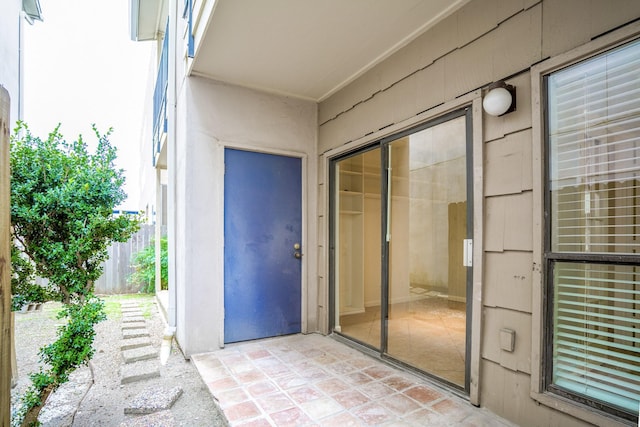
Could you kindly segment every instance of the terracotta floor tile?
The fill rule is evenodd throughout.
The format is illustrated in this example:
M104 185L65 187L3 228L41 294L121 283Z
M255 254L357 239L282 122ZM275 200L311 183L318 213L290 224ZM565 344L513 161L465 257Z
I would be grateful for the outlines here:
M361 425L362 421L348 412L341 412L341 413L321 420L320 425L324 427L356 427Z
M374 360L368 357L359 357L361 358L356 358L349 360L349 363L358 369L362 370L363 369L370 367L376 363Z
M394 375L396 372L390 368L382 365L377 366L373 366L364 370L364 374L365 373L375 379L380 379L388 377Z
M472 409L467 405L461 403L455 402L452 399L446 398L430 406L430 409L455 421L460 421L469 416L473 413Z
M256 405L252 402L247 401L229 407L224 410L225 415L230 423L234 423L243 420L256 417L260 415L260 411Z
M341 380L337 378L330 378L332 379L322 380L315 385L321 390L330 395L343 391L350 388L350 385Z
M212 367L206 366L198 366L198 370L204 382L207 383L220 379L228 377L230 373L225 367L221 366L216 366Z
M282 363L279 359L271 354L270 356L254 359L252 361L254 365L261 368L263 367L270 366L281 365Z
M382 397L390 395L394 393L394 390L383 384L378 382L371 382L358 387L358 390L373 399L378 399Z
M223 409L231 406L248 400L248 396L245 391L241 388L237 388L235 389L227 390L214 393L214 395L220 403L220 404Z
M394 418L393 416L387 409L380 405L375 403L371 403L369 404L352 410L352 413L360 419L366 425L379 425L391 420Z
M246 358L245 358L244 354L238 354L240 353L231 353L220 355L219 358L222 363L228 366L233 365L240 364L246 362Z
M306 371L300 372L299 373L300 376L308 380L316 382L333 377L329 373L324 370L320 368L313 368Z
M354 372L343 376L345 382L349 383L349 384L357 386L365 384L370 382L374 380L373 379L367 375L361 372Z
M343 411L342 406L337 402L330 397L323 398L307 402L300 405L301 408L314 420L318 420L338 413Z
M304 386L299 388L290 390L289 389L288 394L296 403L300 404L318 399L324 396L320 391L315 388L311 386Z
M339 361L337 362L326 366L327 370L334 373L340 375L345 375L354 371L358 369L347 362L343 361Z
M265 418L264 417L260 417L260 418L249 420L250 421L241 422L238 424L234 424L234 427L271 427L271 423Z
M268 350L264 349L260 349L256 350L250 351L246 353L249 358L253 360L258 359L269 357L271 356L271 354Z
M346 409L350 409L364 404L370 401L370 398L361 393L356 390L348 390L332 395L332 397Z
M381 404L395 413L402 416L410 413L421 408L421 406L413 400L407 397L402 394L394 394L394 395L386 397L380 400Z
M231 377L225 377L220 379L209 382L207 385L212 392L216 392L223 391L235 388L239 386L239 383Z
M417 426L421 425L428 426L445 426L450 424L446 418L441 415L427 409L422 409L403 416L402 419L409 423Z
M255 397L271 393L277 391L277 387L269 380L264 380L266 381L261 381L253 384L245 385L246 390L250 395Z
M286 374L290 374L291 370L285 363L278 361L277 364L262 366L260 368L265 374L272 378L283 376Z
M226 365L228 370L233 374L236 375L244 373L251 371L255 369L255 366L249 361L244 361Z
M416 385L416 383L400 376L394 375L395 376L387 377L380 381L397 391L401 391L406 389L412 386Z
M279 392L271 394L260 396L255 399L256 403L263 409L263 411L269 414L277 412L294 407L295 404L289 397L286 393Z
M479 426L509 426L510 424L486 411L475 408L453 395L430 386L428 382L396 369L329 338L311 334L290 336L237 345L231 345L213 355L197 355L192 358L206 384L223 409L232 427L293 426L333 426L342 427L376 425L387 427L460 425L472 427ZM408 323L397 322L398 327L407 327ZM447 368L444 362L439 369Z
M307 384L309 382L303 378L296 374L291 374L286 376L282 376L274 379L274 380L281 389L286 390L299 387Z
M311 419L299 408L295 407L286 410L270 414L270 417L274 422L277 426L289 427L290 426L299 426L311 423Z
M420 403L427 404L444 396L441 393L431 388L419 385L404 391L404 394L412 398Z
M305 349L299 350L299 352L308 358L313 358L321 356L325 354L324 352L318 349L314 348L308 348L310 349Z
M337 361L339 359L337 359L330 354L323 352L323 354L313 358L314 361L318 364L322 366L322 365L326 365L331 364Z
M205 366L214 367L222 365L216 353L203 353L197 354L192 356L192 359L196 364Z
M253 383L258 381L262 381L266 379L266 375L256 368L247 371L241 372L236 375L237 380L245 384Z

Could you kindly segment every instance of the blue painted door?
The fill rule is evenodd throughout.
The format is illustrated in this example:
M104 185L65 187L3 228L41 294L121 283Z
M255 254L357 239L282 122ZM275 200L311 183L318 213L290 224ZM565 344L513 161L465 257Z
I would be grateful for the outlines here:
M297 333L301 331L301 207L301 159L297 158L230 149L225 149L224 222L225 241L224 260L224 305L225 309L224 334L226 343Z

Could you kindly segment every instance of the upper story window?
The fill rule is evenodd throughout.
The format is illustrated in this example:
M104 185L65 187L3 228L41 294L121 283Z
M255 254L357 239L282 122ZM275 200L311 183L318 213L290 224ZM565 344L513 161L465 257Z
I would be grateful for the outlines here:
M547 75L543 78L546 97L546 163L545 212L547 216L544 253L548 301L545 370L544 377L547 390L627 419L636 420L640 403L640 41L635 41Z

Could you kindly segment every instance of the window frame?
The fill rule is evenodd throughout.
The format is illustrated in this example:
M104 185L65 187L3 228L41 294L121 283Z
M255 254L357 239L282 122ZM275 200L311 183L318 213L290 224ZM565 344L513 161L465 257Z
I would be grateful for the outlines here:
M534 216L533 255L532 322L532 364L530 397L540 403L594 424L610 424L629 425L629 420L604 407L600 407L584 399L560 391L549 385L552 372L552 353L546 349L552 342L553 318L553 295L551 285L553 281L551 263L565 260L569 261L624 264L636 264L637 256L617 254L596 255L554 253L552 257L547 257L547 253L551 252L549 215L550 195L546 182L548 176L546 151L548 146L546 116L547 101L546 96L546 77L557 71L594 57L640 38L640 23L636 22L606 34L572 50L541 62L531 67L532 143Z

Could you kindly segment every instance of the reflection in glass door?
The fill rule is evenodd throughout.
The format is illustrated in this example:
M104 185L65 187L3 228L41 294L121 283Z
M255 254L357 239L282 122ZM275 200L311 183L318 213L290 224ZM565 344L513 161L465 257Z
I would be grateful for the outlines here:
M457 387L467 390L467 291L471 268L463 266L463 242L472 235L468 197L468 113L461 111L439 121L427 124L420 129L378 142L373 149L334 162L334 200L333 239L335 248L334 263L334 331L375 349L384 355L423 371Z
M381 175L381 150L377 148L348 158L338 162L336 166L337 221L335 221L335 234L338 248L335 263L338 274L335 280L335 294L336 316L334 329L374 348L379 348L381 339L381 284L380 235L381 213L380 183Z

